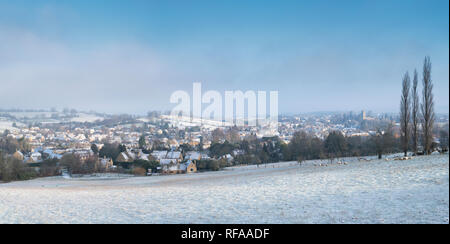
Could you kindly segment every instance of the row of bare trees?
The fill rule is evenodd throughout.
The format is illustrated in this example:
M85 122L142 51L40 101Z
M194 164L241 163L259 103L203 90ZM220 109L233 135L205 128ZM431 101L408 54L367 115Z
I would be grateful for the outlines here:
M433 129L435 117L434 109L433 86L431 78L431 64L430 57L426 56L424 61L422 79L422 102L419 104L418 83L418 74L416 70L414 71L412 88L409 74L407 71L403 77L401 101L400 106L400 118L401 146L406 157L411 144L412 150L416 155L419 147L419 141L420 129L423 136L422 138L423 152L426 154L430 154L432 149L433 135Z

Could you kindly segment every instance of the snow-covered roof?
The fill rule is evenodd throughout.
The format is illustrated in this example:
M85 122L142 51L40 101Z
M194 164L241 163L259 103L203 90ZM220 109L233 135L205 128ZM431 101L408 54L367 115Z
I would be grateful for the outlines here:
M136 155L128 149L127 149L126 153L128 156L130 158L134 160L136 157Z
M159 160L166 158L167 152L168 151L153 151L151 154L153 157Z
M233 151L233 155L235 156L239 155L243 155L245 153L244 150L236 149L234 150Z
M148 158L149 154L141 153L139 157L139 159L144 160L148 160Z
M201 159L211 159L207 153L201 153Z
M175 160L173 159L161 159L160 162L161 165L167 165L175 162Z
M171 159L179 159L181 156L181 152L177 151L172 151L167 154L166 158Z
M125 152L121 152L121 154L124 159L124 160L128 161L129 157L128 156Z
M197 160L201 158L201 154L198 152L194 151L190 151L186 153L186 155L185 159L192 160Z

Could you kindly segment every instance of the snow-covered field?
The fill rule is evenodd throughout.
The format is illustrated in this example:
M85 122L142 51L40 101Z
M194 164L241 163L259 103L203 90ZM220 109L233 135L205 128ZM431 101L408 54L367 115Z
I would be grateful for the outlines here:
M32 118L41 117L50 118L54 112L6 112L10 115L13 116L18 119L22 119L27 117L28 118Z
M91 122L101 121L105 119L94 114L84 113L78 113L74 115L71 115L72 117L68 119L66 118L60 119L58 118L56 119L51 116L53 115L68 116L65 114L59 114L56 112L5 112L19 120L27 118L38 121L44 124L52 123L71 122L78 122L82 123L87 122ZM6 129L11 130L18 130L12 126L13 121L8 121L8 118L0 117L0 132ZM25 125L16 121L17 126L25 126Z
M2 133L6 130L13 131L17 130L17 128L15 128L12 126L13 122L5 121L0 120L0 133Z
M7 223L444 223L449 224L449 155L435 155L415 158L407 161L387 160L358 161L350 159L347 164L324 164L315 161L307 162L301 166L295 163L283 163L256 168L252 166L231 168L224 171L185 175L120 178L110 177L98 179L81 178L75 179L67 179L56 177L4 184L0 184L0 223Z
M101 121L104 119L101 117L99 117L95 115L82 113L80 113L75 117L73 118L69 121L76 122L81 122L79 123L90 122Z

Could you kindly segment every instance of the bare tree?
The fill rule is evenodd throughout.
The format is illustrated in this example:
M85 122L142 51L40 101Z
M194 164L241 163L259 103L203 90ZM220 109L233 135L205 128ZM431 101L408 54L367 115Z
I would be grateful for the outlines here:
M400 115L401 137L401 145L405 156L407 156L407 154L409 146L409 133L410 111L410 98L409 94L410 90L410 79L408 71L404 76L403 78L402 87L402 92L400 108Z
M395 151L396 151L396 142L393 131L393 126L392 124L388 124L386 128L383 130L380 128L377 129L376 135L372 138L375 148L375 150L378 156L378 159L381 159L383 154L387 153L391 153Z
M424 61L423 72L423 94L421 107L422 117L423 138L424 154L431 154L431 146L433 138L432 134L435 116L434 111L433 91L432 93L433 86L431 78L431 62L429 57L427 56Z
M419 134L418 136L419 117L418 119L419 113L419 105L418 84L418 75L416 70L414 70L413 84L412 88L411 101L411 108L412 136L412 149L414 153L414 155L417 155L418 145L418 140Z
M218 128L214 130L213 130L211 134L212 138L212 142L217 143L224 139L225 139L225 134L222 129Z
M446 152L448 151L449 145L449 134L448 127L447 125L447 129L441 129L440 132L440 141L441 153Z

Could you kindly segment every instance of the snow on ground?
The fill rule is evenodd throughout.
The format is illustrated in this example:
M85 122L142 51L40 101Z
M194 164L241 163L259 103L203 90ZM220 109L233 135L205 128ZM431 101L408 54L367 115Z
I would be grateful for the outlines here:
M181 116L163 115L162 118L168 121L173 125L180 128L190 127L201 126L209 130L213 130L217 128L228 127L233 126L233 124L232 123L213 120L209 119L201 118L193 118L185 116Z
M72 118L70 121L74 122L78 122L82 123L87 122L94 122L98 120L101 121L103 120L103 118L92 114L79 113L77 116L77 117Z
M242 170L229 169L224 171L182 175L146 177L114 178L92 180L86 179L65 179L61 177L54 177L4 184L0 184L0 223L444 223L449 224L449 155L436 155L417 157L411 160L400 161L394 160L349 161L347 165L341 164L320 164L316 162L308 162L302 165L292 162L270 167L249 168Z
M0 133L2 133L6 130L13 131L17 131L18 129L12 126L13 124L13 122L9 121L0 120Z
M43 118L41 117L48 118L49 118L53 115L51 114L56 114L53 112L7 112L9 115L13 116L18 119L29 118Z

